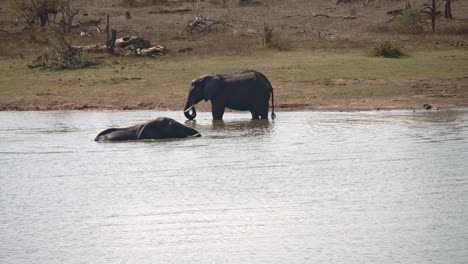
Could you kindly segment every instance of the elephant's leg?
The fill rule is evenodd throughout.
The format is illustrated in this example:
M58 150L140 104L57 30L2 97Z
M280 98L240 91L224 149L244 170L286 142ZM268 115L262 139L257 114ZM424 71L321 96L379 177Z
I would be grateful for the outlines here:
M257 107L259 107L258 110L261 117L261 119L268 119L269 103L269 96L265 97L267 98L263 98L261 104Z
M222 110L214 111L212 111L212 114L213 120L221 120L223 119L224 109L224 107Z
M220 101L212 100L212 114L213 120L222 120L224 114L225 108L224 104Z
M268 106L260 105L251 110L252 115L252 119L260 119L258 118L264 119L268 119Z
M261 120L262 119L268 119L268 106L264 108L260 111Z
M259 114L256 110L251 110L252 119L259 119L260 115Z

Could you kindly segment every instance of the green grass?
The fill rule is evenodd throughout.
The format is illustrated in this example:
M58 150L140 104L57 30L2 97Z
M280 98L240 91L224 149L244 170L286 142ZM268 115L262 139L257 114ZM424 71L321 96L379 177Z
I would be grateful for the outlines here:
M448 78L465 76L468 71L468 51L459 49L410 52L410 56L396 60L367 56L365 52L355 51L344 53L335 53L319 51L303 51L285 52L263 51L253 56L185 56L150 59L127 58L123 59L109 58L103 64L92 68L62 71L45 71L28 69L25 61L0 60L0 102L14 97L31 96L47 93L73 98L84 98L137 97L154 96L169 101L183 103L191 80L206 73L217 72L234 72L246 69L253 69L261 71L269 78L276 89L276 101L300 100L304 98L322 98L337 99L375 97L392 97L405 96L406 88L395 86L395 80L421 78ZM384 80L379 83L352 82L352 80L375 80ZM350 84L342 85L333 83L340 79L351 80Z

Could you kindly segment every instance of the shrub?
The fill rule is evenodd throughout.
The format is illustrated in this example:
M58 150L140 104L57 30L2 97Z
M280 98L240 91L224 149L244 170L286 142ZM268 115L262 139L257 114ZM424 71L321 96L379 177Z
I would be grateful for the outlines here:
M423 19L420 11L415 9L404 9L395 19L395 28L398 32L407 33L413 33L411 34L419 33L423 32L424 28L423 27Z
M258 33L261 47L266 48L278 48L279 46L279 39L278 35L275 30L274 27L266 23L264 23Z
M404 54L401 50L401 49L397 47L389 41L385 41L381 43L380 43L375 47L372 50L372 55L377 57L394 58L398 58L404 56Z
M121 5L127 7L135 7L137 5L137 1L135 0L121 0Z
M49 37L51 47L42 55L35 59L29 67L32 68L50 69L57 70L74 69L83 68L97 64L92 61L87 51L82 50L72 47L65 39L62 33L56 30L56 31L49 32L51 36Z
M90 58L89 54L85 51L81 50L70 50L66 52L61 51L51 49L53 50L49 50L35 60L33 62L29 67L32 68L48 69L57 70L76 69L88 67L95 64Z

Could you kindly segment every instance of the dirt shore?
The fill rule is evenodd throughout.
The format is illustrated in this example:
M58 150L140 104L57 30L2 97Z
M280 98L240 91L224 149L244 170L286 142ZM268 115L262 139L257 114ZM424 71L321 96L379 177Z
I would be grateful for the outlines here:
M351 98L334 98L328 97L324 94L310 93L304 93L302 97L288 98L288 93L281 86L275 89L275 111L317 110L334 110L341 111L364 110L393 109L423 109L425 104L431 105L433 109L439 109L459 107L468 107L468 76L451 79L413 79L399 80L397 90L409 90L405 93L385 98L375 98L372 94ZM48 110L134 110L143 109L166 110L181 110L185 101L185 93L172 93L146 96L122 95L108 96L104 99L97 97L81 97L65 96L51 90L44 92L26 96L16 96L8 98L0 98L0 110L15 111ZM380 83L384 85L389 85L383 80L334 80L326 79L317 82L327 82L329 86L338 86L344 89L348 84L361 85L369 82ZM210 111L210 103L200 102L196 108L201 111Z

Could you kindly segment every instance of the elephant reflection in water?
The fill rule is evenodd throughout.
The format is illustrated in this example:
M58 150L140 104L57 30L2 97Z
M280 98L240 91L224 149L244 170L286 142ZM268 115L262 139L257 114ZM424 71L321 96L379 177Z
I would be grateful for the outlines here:
M200 133L196 130L180 123L170 118L162 117L144 123L124 128L110 128L105 130L98 134L94 140L99 142L112 141L125 141L134 140L157 139L177 138L196 137L201 137Z
M260 119L256 120L233 121L225 122L222 120L213 120L211 126L207 127L204 124L202 130L207 130L212 131L215 135L225 137L237 137L239 136L244 137L248 137L267 136L272 133L274 127L274 123L267 120ZM194 128L197 128L196 122L192 121L194 124Z

